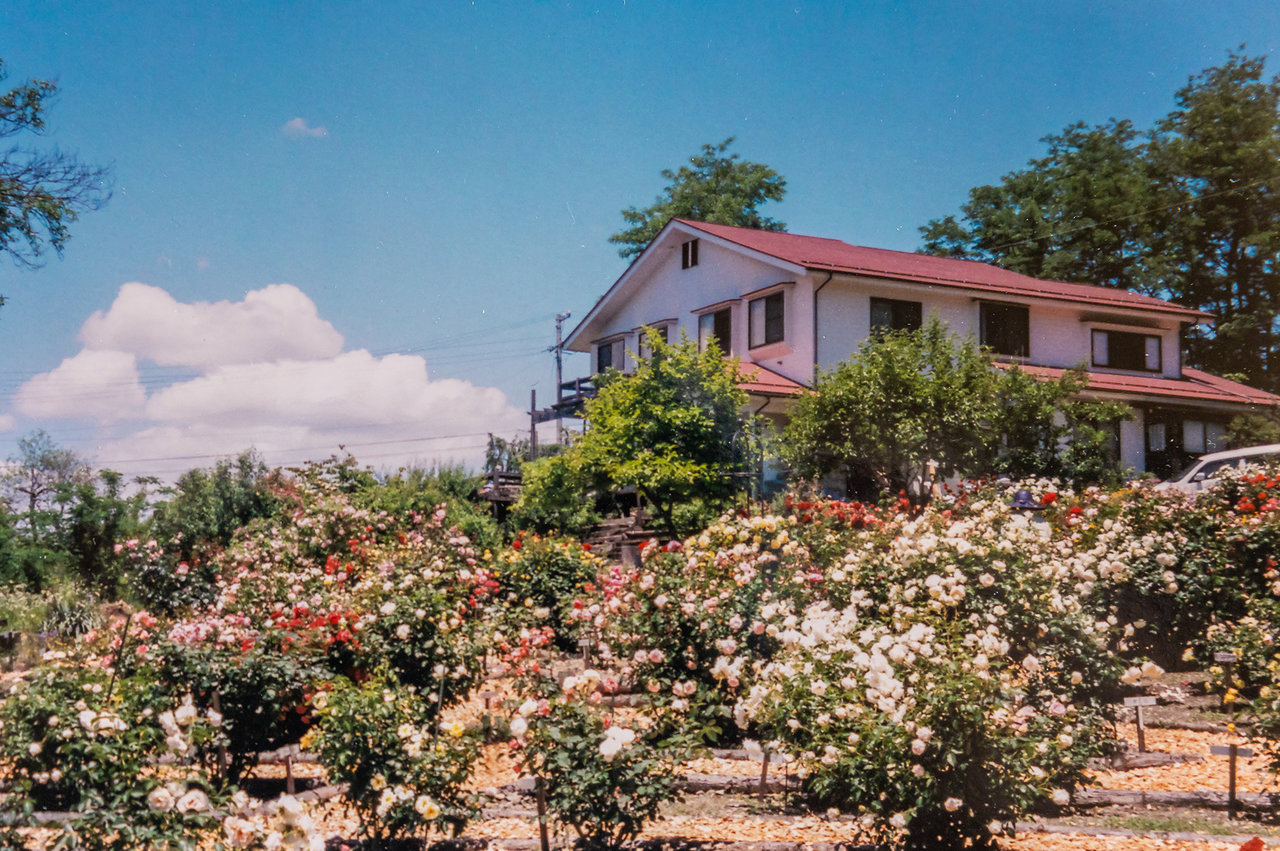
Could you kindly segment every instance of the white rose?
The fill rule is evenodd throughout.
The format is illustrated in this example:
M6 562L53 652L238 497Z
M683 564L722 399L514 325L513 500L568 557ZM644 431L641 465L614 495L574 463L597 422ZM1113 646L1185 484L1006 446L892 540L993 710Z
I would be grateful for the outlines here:
M208 809L210 803L208 797L202 790L196 789L192 789L177 801L177 808L179 812L202 812Z
M147 797L148 804L152 809L163 812L167 812L174 808L175 803L175 799L171 792L164 786L158 786L149 793Z

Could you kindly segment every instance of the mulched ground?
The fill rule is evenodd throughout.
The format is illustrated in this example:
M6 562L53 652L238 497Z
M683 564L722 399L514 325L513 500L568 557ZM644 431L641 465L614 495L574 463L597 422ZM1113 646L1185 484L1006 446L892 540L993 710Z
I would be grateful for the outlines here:
M818 815L784 815L781 800L775 797L761 801L749 796L706 793L686 798L645 831L644 837L742 843L857 844L866 840L853 818ZM1209 754L1211 744L1246 743L1243 737L1226 734L1170 730L1147 730L1148 750L1204 755L1204 761L1122 772L1096 771L1097 784L1106 788L1178 791L1227 790L1227 758ZM1013 851L1153 851L1159 849L1234 851L1253 834L1247 821L1232 823L1234 837L1192 840L1132 835L1104 836L1043 831L1084 830L1052 820L1029 824L1014 837L1001 838L1001 847ZM467 837L491 840L536 840L539 832L530 801L502 807L503 815L473 821L466 830ZM519 775L514 759L505 745L488 746L473 775L472 788L489 791L510 783ZM686 768L692 773L759 777L760 763L734 759L708 758L691 761ZM319 805L317 813L327 836L356 836L356 823L339 799ZM1240 759L1238 781L1241 792L1266 792L1278 789L1262 758ZM1121 724L1120 734L1136 742L1136 728ZM1280 848L1280 839L1272 839L1267 845ZM565 841L553 833L553 840Z

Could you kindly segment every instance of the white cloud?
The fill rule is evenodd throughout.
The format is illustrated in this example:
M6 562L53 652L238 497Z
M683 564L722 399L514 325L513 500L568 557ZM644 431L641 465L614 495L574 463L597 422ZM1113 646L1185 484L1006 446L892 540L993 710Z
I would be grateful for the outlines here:
M527 425L527 415L511 405L499 390L453 379L431 379L422 357L396 354L378 357L364 350L341 352L342 338L330 324L319 317L313 302L295 286L275 285L247 294L242 302L180 303L162 289L134 282L123 286L109 311L93 313L79 335L87 347L51 371L28 380L14 395L14 410L28 418L85 419L106 427L108 438L91 447L76 447L98 464L129 474L155 474L171 480L185 470L255 447L271 465L288 465L349 451L363 464L384 468L451 461L478 467L488 431L509 437ZM154 388L164 372L140 373L139 364L195 367L199 375Z
M15 430L17 422L14 416L6 414L0 414L0 432L5 432Z
M306 120L300 117L296 117L283 124L280 131L287 137L294 138L324 137L328 135L326 128L322 125L310 126Z
M140 382L135 357L127 352L85 349L73 357L66 359L52 371L38 375L21 385L14 395L14 405L19 412L28 417L59 418L85 418L107 423L128 419L141 414L147 396Z
M301 360L333 357L342 350L343 338L330 323L319 318L315 303L298 288L288 284L275 284L247 293L242 302L180 303L163 289L136 282L124 284L108 312L94 312L82 326L79 339L90 349L128 352L162 366L186 366L207 370L226 364L295 359Z
M231 425L249 415L263 425L282 426L304 424L318 428L338 428L376 423L386 425L430 422L446 429L443 433L462 428L478 419L504 415L509 408L502 393L492 388L478 388L466 382L451 379L430 381L422 357L392 354L378 359L362 349L322 361L291 361L234 365L156 392L147 403L147 416L158 423L190 420Z

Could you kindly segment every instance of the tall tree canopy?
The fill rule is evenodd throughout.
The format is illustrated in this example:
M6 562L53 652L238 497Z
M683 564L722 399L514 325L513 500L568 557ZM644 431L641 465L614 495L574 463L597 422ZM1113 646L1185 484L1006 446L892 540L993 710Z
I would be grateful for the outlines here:
M73 155L54 150L32 148L16 141L0 153L0 254L8 256L19 267L36 267L42 265L46 246L60 254L69 235L68 226L77 219L80 212L100 208L109 198L109 168L84 165ZM10 139L26 134L42 134L45 129L45 112L57 91L56 83L33 78L0 95L0 139ZM0 82L8 76L0 59Z
M1122 119L1091 128L1080 122L1044 139L1048 154L1003 177L999 184L973 188L959 216L947 216L922 226L923 252L986 261L1034 276L1139 290L1217 314L1216 328L1198 329L1188 336L1189 361L1217 373L1239 374L1252 385L1280 391L1280 353L1276 321L1280 306L1280 79L1264 79L1264 59L1231 54L1222 66L1206 69L1175 94L1175 109L1145 133Z
M662 170L662 176L671 182L648 208L640 209L630 207L621 213L630 227L610 236L609 241L621 245L619 255L626 258L639 254L671 218L687 218L706 222L775 231L785 231L785 224L762 215L757 209L767 201L780 201L785 193L786 180L768 165L739 159L739 154L724 155L734 139L730 137L718 145L704 144L701 153L690 158L690 166L682 166L678 171Z

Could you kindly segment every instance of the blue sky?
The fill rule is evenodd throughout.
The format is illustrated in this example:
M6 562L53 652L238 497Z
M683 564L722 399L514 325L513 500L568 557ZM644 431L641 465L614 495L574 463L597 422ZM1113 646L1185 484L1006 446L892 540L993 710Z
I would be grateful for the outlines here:
M1043 152L1039 139L1073 122L1128 118L1144 128L1172 109L1174 91L1234 49L1271 56L1280 38L1280 7L1271 2L670 3L658 2L278 2L270 4L8 0L0 48L12 84L30 77L54 78L61 87L45 141L115 169L114 198L76 223L64 257L31 272L0 264L0 457L14 454L17 438L38 427L107 467L168 476L254 444L275 464L326 455L342 444L373 466L476 457L485 432L519 429L531 386L551 395L554 314L568 310L578 319L626 266L606 238L621 227L621 208L649 204L662 188L661 169L677 167L704 144L735 135L741 156L770 164L788 179L788 198L767 210L794 231L907 251L919 247L918 225L959 208L971 186L992 181ZM585 361L570 357L565 372L585 371Z

